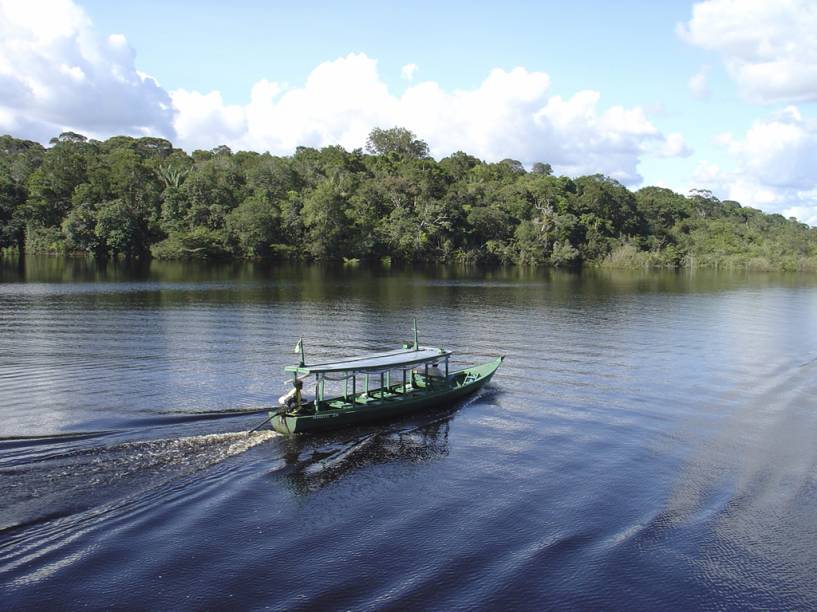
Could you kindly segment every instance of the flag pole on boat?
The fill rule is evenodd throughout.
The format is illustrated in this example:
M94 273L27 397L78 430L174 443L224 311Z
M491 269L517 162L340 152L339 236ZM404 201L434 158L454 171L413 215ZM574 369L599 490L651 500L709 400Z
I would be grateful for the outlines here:
M300 354L300 361L299 366L302 367L305 365L304 351L303 342L302 336L298 341L295 347L294 352Z
M300 355L300 360L299 367L303 367L305 364L305 360L303 343L303 339L301 336L296 344L293 352ZM255 427L247 432L248 434L256 431L269 422L275 417L272 414L271 416ZM298 406L300 409L300 392L299 389L296 393ZM293 377L293 386L298 382L297 373L295 373ZM415 321L415 328L416 326L416 319Z

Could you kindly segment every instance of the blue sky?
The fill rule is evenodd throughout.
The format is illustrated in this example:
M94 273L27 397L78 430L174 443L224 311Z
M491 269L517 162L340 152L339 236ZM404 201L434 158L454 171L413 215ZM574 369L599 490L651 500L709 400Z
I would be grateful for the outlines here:
M318 63L354 52L365 52L379 61L386 82L400 88L400 67L411 62L422 66L422 76L456 89L477 86L491 68L520 66L547 72L568 91L600 87L624 103L642 103L646 94L659 99L667 93L685 91L685 83L670 74L694 72L706 54L682 43L674 34L675 25L690 18L689 2L572 3L422 2L274 3L241 1L228 3L207 1L196 3L195 9L182 2L112 3L106 0L80 2L102 33L124 33L137 52L137 64L168 87L207 90L218 86L229 103L243 103L252 84L262 77L299 83Z
M417 78L436 81L451 89L477 88L491 69L522 66L532 71L543 71L551 75L553 92L566 96L583 89L599 89L606 104L645 105L667 130L708 133L700 125L703 114L707 124L723 131L742 128L752 119L752 110L736 104L736 90L728 84L712 99L700 102L691 95L686 81L705 64L716 62L711 54L684 43L675 33L675 26L691 18L691 2L604 2L369 2L327 3L313 2L199 2L193 11L188 3L145 1L127 4L98 0L81 2L101 32L123 32L137 52L137 65L170 89L219 90L228 104L246 103L252 84L261 78L299 84L318 63L360 51L377 60L382 78L397 93L409 85L399 77L402 65L418 64ZM720 68L711 75L717 80Z
M100 138L116 133L162 133L188 149L225 144L286 154L295 144L361 146L367 129L383 122L406 123L441 156L461 147L486 159L512 157L527 163L542 159L566 174L605 172L632 187L659 183L683 192L692 187L711 188L720 196L817 223L817 162L808 161L817 150L814 103L817 98L817 51L813 42L817 11L806 1L708 0L701 2L362 2L328 3L146 1L125 3L97 0L27 0L33 9L24 11L12 0L0 0L0 74L34 98L26 104L0 86L0 130L40 139L54 129L71 128ZM406 65L415 65L411 80L401 73ZM46 56L50 69L35 59Z

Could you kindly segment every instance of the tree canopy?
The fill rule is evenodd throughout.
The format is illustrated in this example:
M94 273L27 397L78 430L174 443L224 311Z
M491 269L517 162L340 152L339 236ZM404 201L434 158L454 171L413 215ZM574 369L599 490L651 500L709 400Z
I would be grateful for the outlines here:
M430 157L428 146L405 128L372 130L365 151L332 146L323 148L298 147L293 155L281 157L220 147L188 154L163 138L117 136L101 142L69 131L53 139L49 147L7 136L0 137L0 249L24 252L90 253L97 257L226 258L375 259L388 256L395 260L569 266L717 266L765 269L817 269L817 230L797 221L718 199L707 191L696 191L687 196L654 186L634 192L602 174L574 178L553 175L551 164L537 161L529 171L516 159L488 163L460 151L438 161Z
M393 155L413 159L428 158L428 146L425 142L418 140L412 132L404 128L396 127L389 129L374 128L368 137L366 147L367 152L376 155Z

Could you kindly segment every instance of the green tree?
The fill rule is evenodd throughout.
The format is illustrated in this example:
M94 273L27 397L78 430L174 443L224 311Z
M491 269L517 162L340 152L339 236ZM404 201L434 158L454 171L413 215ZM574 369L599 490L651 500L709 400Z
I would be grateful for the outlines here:
M214 229L223 228L227 214L248 195L244 188L245 178L239 173L230 156L222 155L196 163L182 185L181 189L189 206L186 211L185 222L189 230L199 225Z
M429 154L428 144L416 138L414 133L402 127L395 127L390 129L374 128L370 133L366 145L366 150L370 153L376 155L394 155L401 158L416 159L428 158Z
M48 227L59 226L71 207L71 197L75 188L87 180L87 172L89 163L96 151L96 145L86 142L85 137L72 133L63 133L46 152L40 165L29 177L27 185L30 220L36 225Z
M551 166L537 161L529 172L513 158L490 164L460 151L438 162L428 156L428 146L404 128L375 129L369 137L368 154L334 145L322 148L298 147L293 156L279 157L220 146L188 155L163 138L116 136L101 142L65 131L47 149L33 142L0 135L0 246L37 252L84 251L99 255L152 256L165 258L290 257L309 259L392 257L406 261L498 262L556 266L596 265L720 267L762 269L817 269L817 229L779 215L768 215L698 189L686 197L658 187L645 187L635 194L611 178L599 175L571 178L553 176Z
M24 225L21 212L21 208L25 199L25 191L18 185L4 172L0 169L0 248L12 246L20 246L22 233Z
M531 173L549 176L553 174L552 168L550 164L541 162L537 162L532 165Z
M96 220L95 233L100 242L115 255L121 253L130 257L144 255L149 244L150 233L149 222L142 209L122 199L116 199L103 204L96 213Z
M256 256L268 254L273 243L279 242L280 236L280 213L277 207L268 200L262 196L256 195L249 198L228 214L226 226L229 232L234 235L243 253L249 256Z
M527 174L523 164L520 161L508 158L501 160L500 164L507 166L514 174L522 175Z
M643 232L644 221L637 208L635 196L629 190L613 179L599 175L580 177L575 181L577 186L576 203L576 208L580 214L592 215L601 222L593 222L596 231L600 232L604 237L615 238L636 235Z
M91 204L83 203L73 208L68 214L62 224L62 230L66 240L66 246L69 251L85 251L94 253L98 255L104 254L106 246L105 241L97 232L97 211Z
M345 249L345 229L347 222L345 211L347 203L344 193L332 181L324 181L305 196L302 210L304 227L306 232L304 249L316 259L329 259L338 258L348 255Z

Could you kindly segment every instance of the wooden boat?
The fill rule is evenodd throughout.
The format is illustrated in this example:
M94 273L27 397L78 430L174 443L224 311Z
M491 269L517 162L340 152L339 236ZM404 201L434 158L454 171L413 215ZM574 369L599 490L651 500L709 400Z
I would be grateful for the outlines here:
M355 357L340 361L310 364L304 362L302 340L295 348L301 355L300 364L284 368L293 375L293 391L280 399L283 404L278 411L270 412L270 422L275 430L284 434L321 431L384 420L450 403L474 392L490 381L503 360L504 355L484 364L449 372L450 351L439 348L419 346L415 321L413 344L405 343L401 349ZM344 389L342 394L327 398L325 392L326 381L341 382ZM314 400L306 401L303 391L305 379L314 375ZM370 388L371 377L380 382L378 386Z

